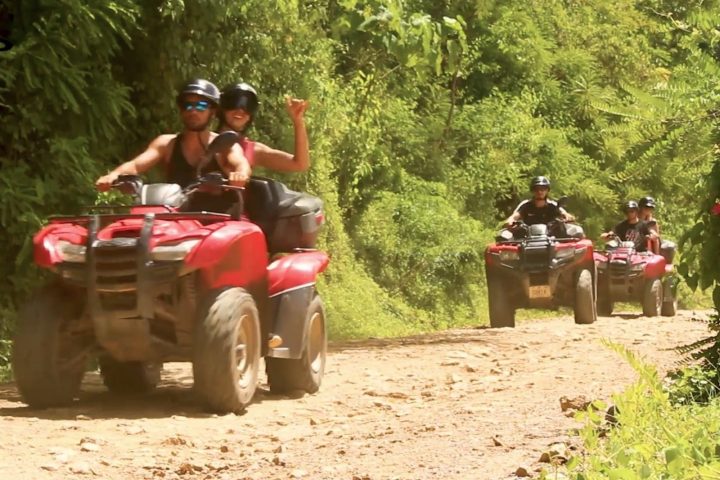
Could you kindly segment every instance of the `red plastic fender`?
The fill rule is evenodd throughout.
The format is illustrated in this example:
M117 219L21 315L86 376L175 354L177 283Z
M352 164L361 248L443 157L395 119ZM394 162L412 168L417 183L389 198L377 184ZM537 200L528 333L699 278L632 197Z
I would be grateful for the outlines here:
M230 221L222 224L214 224L215 229L202 239L201 243L195 247L185 259L185 263L188 267L200 270L201 275L205 287L211 289L233 286L244 286L254 285L264 282L267 274L268 255L264 236L259 226L249 222Z
M274 261L267 266L268 280L268 293L270 297L284 293L291 290L311 285L316 282L317 275L325 270L329 262L329 257L325 252L319 251L295 253L286 255Z
M665 273L666 265L666 261L664 257L655 254L651 254L647 260L647 263L645 269L645 278L658 278L662 277Z
M58 241L63 240L73 244L82 245L86 244L87 240L87 229L81 226L73 224L50 224L40 230L33 238L33 253L35 263L40 267L45 268L49 268L58 263L62 263L62 259L56 248Z

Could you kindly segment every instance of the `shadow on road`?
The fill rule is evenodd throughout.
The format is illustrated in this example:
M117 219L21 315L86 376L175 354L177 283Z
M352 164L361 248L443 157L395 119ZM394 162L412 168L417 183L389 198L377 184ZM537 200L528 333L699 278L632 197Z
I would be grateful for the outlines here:
M442 344L467 343L482 343L490 345L497 345L495 338L503 334L504 329L492 329L488 326L479 326L477 327L436 332L396 338L372 338L359 340L341 341L330 342L328 346L329 351L336 352L340 352L350 350L365 350L392 347L425 345Z
M148 394L125 395L112 394L103 386L101 376L96 372L86 372L79 398L70 406L41 409L30 408L25 404L13 383L0 384L0 417L15 417L36 418L48 420L121 419L131 420L147 418L167 418L175 416L194 418L210 418L218 415L204 409L192 388L192 373L175 369L172 371L163 373L163 381L155 390ZM303 397L303 393L299 392L288 395L273 395L266 388L258 387L252 403L258 403Z

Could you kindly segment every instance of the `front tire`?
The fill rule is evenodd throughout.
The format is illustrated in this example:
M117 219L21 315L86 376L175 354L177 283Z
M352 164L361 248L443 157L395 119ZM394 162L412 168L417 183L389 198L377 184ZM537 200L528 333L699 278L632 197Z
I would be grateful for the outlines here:
M324 373L327 351L327 335L324 306L320 297L315 295L308 308L307 323L303 352L300 359L285 359L266 357L266 370L269 386L272 393L285 393L297 390L301 390L312 394L319 390Z
M22 397L27 404L35 408L43 408L66 405L72 402L78 393L85 370L87 359L88 344L74 334L72 328L83 313L84 303L74 291L60 284L51 284L40 289L20 311L13 347L12 363L15 380Z
M223 291L211 293L202 306L196 324L193 354L194 387L205 403L212 410L223 413L230 412L241 412L251 402L257 387L261 343L259 317L255 303L251 295L241 288L231 288Z
M110 357L105 356L99 359L100 369L103 378L103 382L110 392L117 394L128 394L147 393L154 389L160 381L162 364L158 363L142 362L120 362Z
M579 273L575 287L574 319L576 324L590 324L594 323L597 317L597 313L595 307L593 277L589 269L583 269Z
M643 307L643 316L654 317L659 315L661 311L663 302L662 299L662 285L660 279L656 279L645 282L642 305Z
M510 302L502 277L490 274L487 278L488 290L489 316L490 324L491 328L515 327L515 309Z

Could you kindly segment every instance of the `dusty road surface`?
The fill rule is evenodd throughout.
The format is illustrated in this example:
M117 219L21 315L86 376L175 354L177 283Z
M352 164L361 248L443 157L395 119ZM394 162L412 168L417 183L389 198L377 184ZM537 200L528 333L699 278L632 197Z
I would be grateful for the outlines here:
M568 431L578 425L560 409L560 396L607 399L636 378L633 370L598 341L604 337L626 345L666 371L681 357L673 348L707 336L706 324L692 320L694 312L683 312L675 318L650 318L628 315L600 318L595 325L578 326L568 317L522 324L514 329L467 329L389 341L378 340L332 346L325 379L319 394L295 398L269 395L264 384L246 414L219 416L206 413L194 403L190 364L167 364L162 385L151 395L123 399L108 395L96 373L87 375L79 403L69 408L34 411L24 407L12 384L0 385L0 479L53 479L76 478L127 479L444 479L493 480L514 478L519 467L525 467L534 477L543 465L537 461L550 444L557 441L574 442Z

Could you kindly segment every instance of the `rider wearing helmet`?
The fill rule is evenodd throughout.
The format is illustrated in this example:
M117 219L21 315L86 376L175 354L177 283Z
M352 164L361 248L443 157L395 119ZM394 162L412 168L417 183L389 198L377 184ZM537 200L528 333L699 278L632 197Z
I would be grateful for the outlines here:
M530 187L533 197L520 203L503 225L508 228L517 222L521 221L528 225L541 224L548 224L559 219L566 221L574 221L574 217L566 211L554 201L548 198L549 192L551 185L549 179L544 176L537 176L532 179L530 183Z
M638 202L631 200L624 205L624 211L626 215L626 219L615 226L612 231L601 234L601 238L606 239L616 236L621 241L625 241L634 242L637 251L642 252L647 250L647 238L653 238L654 234L648 227L647 223L640 219Z
M650 196L645 196L639 200L640 215L640 219L646 223L647 223L649 229L654 232L654 236L650 241L650 250L657 254L660 252L659 230L660 230L658 222L653 216L654 210L656 207L656 203L654 198Z
M101 191L107 191L120 174L138 175L161 163L167 172L167 181L185 187L197 178L197 168L204 158L207 147L217 134L209 130L209 125L216 111L220 97L220 92L214 84L204 79L194 79L186 83L180 88L176 97L176 101L183 124L183 131L177 134L164 134L155 138L141 154L117 167L110 173L99 178L96 182L96 188ZM211 171L220 171L228 178L230 185L243 186L251 174L251 167L239 146L234 145L228 153L218 155L210 160L201 173L207 173Z
M309 101L286 97L286 108L294 125L295 139L295 155L283 151L271 148L263 143L250 141L245 135L245 131L249 128L260 105L257 92L253 87L246 83L230 84L223 89L220 98L220 108L218 112L221 131L232 130L241 135L240 143L246 156L251 164L279 171L304 171L308 169L310 164L309 155L309 143L304 118L304 113L309 105Z
M677 247L675 243L669 240L660 238L660 227L658 222L654 215L654 211L656 204L654 197L646 196L641 199L639 203L640 209L640 218L647 223L649 228L655 234L651 241L651 248L653 252L664 256L669 264L673 263L674 258Z

